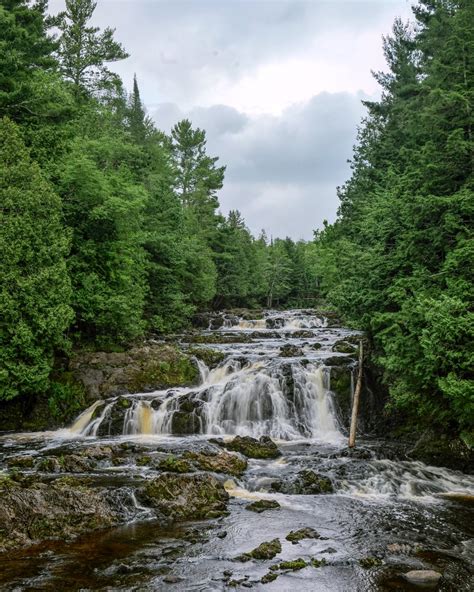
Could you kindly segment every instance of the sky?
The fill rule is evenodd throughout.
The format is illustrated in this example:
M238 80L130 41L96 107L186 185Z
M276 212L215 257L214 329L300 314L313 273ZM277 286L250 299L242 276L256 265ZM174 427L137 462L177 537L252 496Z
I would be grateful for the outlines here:
M121 76L129 90L136 72L143 102L158 128L168 132L180 119L189 118L194 126L206 129L208 153L227 166L224 186L219 195L222 214L238 208L251 231L257 234L264 228L269 236L311 239L314 230L322 226L323 220L334 221L338 205L336 189L350 177L349 163L359 124L364 114L362 100L378 98L379 90L370 72L385 69L381 36L388 34L397 15L407 21L411 14L409 0L99 0L92 24L102 28L109 26L116 29L116 37L130 54L129 58L112 66ZM64 0L52 0L49 4L51 14L62 10Z

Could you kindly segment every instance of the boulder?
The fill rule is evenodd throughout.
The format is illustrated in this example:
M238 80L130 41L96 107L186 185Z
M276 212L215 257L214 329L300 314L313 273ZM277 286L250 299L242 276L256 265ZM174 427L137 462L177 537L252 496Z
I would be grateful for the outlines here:
M303 495L331 493L334 491L332 483L328 477L322 476L309 469L304 469L291 479L287 481L276 481L271 484L271 490L287 494L303 494Z
M248 458L261 459L276 458L281 456L281 452L271 438L267 436L263 436L258 440L248 436L235 436L234 439L228 442L222 442L222 445L227 449L232 451L239 452Z
M266 510L273 509L278 509L282 506L275 500L269 500L261 499L263 500L258 500L247 505L246 509L257 513L261 513Z
M226 506L229 496L221 482L211 475L202 473L194 474L184 474L164 473L156 478L148 481L144 487L138 491L138 497L144 502L156 510L158 516L173 520L181 520L211 518L223 515L226 511Z
M433 570L413 570L404 574L403 577L409 584L426 588L427 587L436 587L441 577L441 573L437 572Z
M307 539L320 539L320 534L316 530L310 527L306 527L298 530L292 531L286 536L286 540L290 541L293 544L297 544L300 540Z
M246 562L252 559L265 560L273 559L282 549L281 544L279 539L274 539L270 541L262 543L256 548L251 551L238 556L235 559L242 562Z
M279 356L282 357L300 357L304 355L304 354L303 350L299 347L294 345L289 344L285 344L280 350L280 352Z
M120 522L123 518L114 508L106 490L102 488L91 488L69 479L59 479L55 482L47 484L38 482L27 486L9 481L4 481L0 486L0 552L20 546L29 545L45 539L57 538L66 539L97 529L112 526Z
M234 476L241 476L247 468L247 460L237 455L224 452L217 453L205 452L196 452L188 451L183 454L184 459L191 461L198 469L205 471L210 471L227 474Z

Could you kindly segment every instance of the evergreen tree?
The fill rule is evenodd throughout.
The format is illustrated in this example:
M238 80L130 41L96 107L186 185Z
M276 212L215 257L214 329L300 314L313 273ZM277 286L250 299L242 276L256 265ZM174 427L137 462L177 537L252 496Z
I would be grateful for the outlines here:
M18 129L9 119L2 119L0 124L0 248L2 255L0 262L1 289L0 298L0 399L10 399L19 395L30 396L47 392L55 352L67 346L64 335L72 319L72 311L70 307L71 288L66 269L66 257L69 247L67 235L62 225L61 201L51 187L44 179L39 168L30 158L22 140Z
M84 93L92 93L114 85L118 82L118 77L107 68L107 64L128 58L128 56L121 44L114 40L114 30L108 27L103 32L97 27L90 26L89 22L92 18L97 2L90 0L66 0L66 10L55 17L54 23L60 31L58 57L61 72L65 79L71 82L78 96Z

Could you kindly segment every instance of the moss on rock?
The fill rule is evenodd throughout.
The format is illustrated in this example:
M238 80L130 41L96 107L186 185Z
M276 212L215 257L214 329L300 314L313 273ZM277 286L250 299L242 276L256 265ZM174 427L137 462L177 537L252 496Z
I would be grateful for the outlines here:
M181 474L165 473L148 482L139 492L139 497L156 510L158 514L173 520L179 520L196 519L216 517L222 515L226 512L226 506L229 496L221 482L211 475L207 474Z
M242 562L246 562L252 559L262 560L266 560L273 559L282 549L280 540L277 538L270 541L261 543L260 545L251 551L240 555L235 558L237 560Z
M263 436L258 440L248 436L236 436L233 440L221 443L226 449L240 453L250 458L261 459L276 458L281 456L281 452L271 438L267 436Z

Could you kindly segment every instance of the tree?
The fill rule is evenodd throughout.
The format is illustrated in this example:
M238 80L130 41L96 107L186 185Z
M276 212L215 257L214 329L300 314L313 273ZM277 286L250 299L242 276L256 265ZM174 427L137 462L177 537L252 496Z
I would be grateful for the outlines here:
M114 40L115 30L108 27L101 33L98 27L87 26L96 8L97 2L90 0L66 0L66 10L55 17L54 23L60 31L57 55L60 66L60 70L65 79L71 82L77 96L93 93L118 83L118 76L108 69L106 64L125 59L128 55L120 43Z
M66 258L69 247L68 236L62 225L61 201L43 177L39 168L30 158L23 142L18 127L7 119L0 122L0 247L2 254L0 261L0 274L2 278L0 296L0 399L11 399L21 394L30 396L47 391L55 352L66 347L65 333L73 317L70 306L71 288L66 268Z
M17 121L35 114L38 110L38 99L35 82L38 71L51 71L55 68L56 62L52 55L56 45L52 37L47 34L48 25L45 13L47 2L44 0L33 3L26 0L3 0L0 6L0 116L8 116Z
M127 122L127 126L134 142L138 144L143 144L149 135L153 135L154 128L151 120L147 117L145 109L142 103L138 86L136 75L134 75L133 84L133 89L128 101L126 118Z
M215 166L219 157L209 157L206 152L206 136L204 131L198 128L194 130L189 120L184 120L175 125L171 133L171 147L173 158L176 168L176 191L184 207L188 209L190 216L192 229L208 238L212 236L219 221L215 214L219 204L217 196L217 191L222 188L225 168Z

